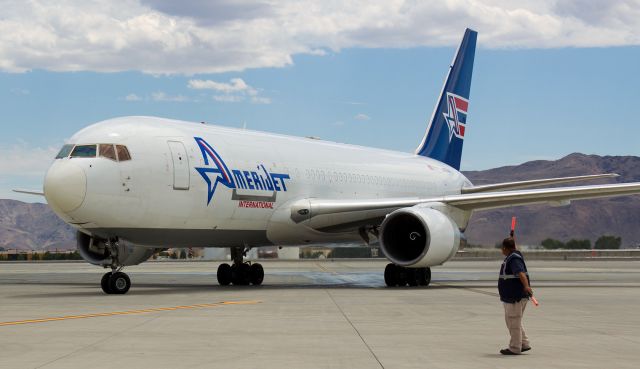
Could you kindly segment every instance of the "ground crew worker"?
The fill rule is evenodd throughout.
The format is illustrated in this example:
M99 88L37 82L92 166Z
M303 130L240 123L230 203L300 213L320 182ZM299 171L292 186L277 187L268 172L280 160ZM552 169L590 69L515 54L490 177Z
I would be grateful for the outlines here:
M505 257L500 270L498 286L501 301L503 302L505 314L505 321L510 334L510 342L508 348L500 350L500 353L504 355L518 355L522 352L527 351L531 349L530 343L522 324L522 319L529 296L533 295L529 282L529 278L526 266L522 254L516 248L514 239L511 237L503 240L502 245L502 252Z

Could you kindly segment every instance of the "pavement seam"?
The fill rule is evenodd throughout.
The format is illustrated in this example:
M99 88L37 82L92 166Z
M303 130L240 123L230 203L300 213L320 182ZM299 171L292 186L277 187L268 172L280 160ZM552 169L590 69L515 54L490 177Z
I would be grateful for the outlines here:
M383 365L377 356L356 327L353 323L348 317L343 310L337 303L329 291L325 289L325 291L338 310L339 310L345 319L351 326L373 357L375 359L382 369L385 369Z
M495 297L499 297L498 293L486 291L474 288L461 286L450 285L442 283L432 283L432 285L436 285L451 288L458 289L462 289L467 291L485 295Z
M148 319L141 323L130 327L121 331L116 332L87 345L47 362L34 368L35 369L39 369L69 357L79 352L91 347L95 346L108 340L116 336L130 331L148 323L158 318L161 314L160 315L152 316Z

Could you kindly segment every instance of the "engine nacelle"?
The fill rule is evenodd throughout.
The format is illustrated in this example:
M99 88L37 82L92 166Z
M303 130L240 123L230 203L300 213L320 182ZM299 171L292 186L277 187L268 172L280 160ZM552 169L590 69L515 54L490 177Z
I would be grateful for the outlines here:
M127 266L140 264L148 259L158 250L151 248L136 246L123 240L119 240L117 245L117 255L112 255L104 240L97 237L93 237L81 232L77 232L77 249L82 258L91 264L103 266L109 266L113 264L120 266ZM115 256L118 260L113 260Z
M379 238L381 249L390 261L397 265L408 267L428 267L442 264L454 256L460 245L461 235L457 225L449 216L438 210L427 207L409 207L399 209L388 215L381 225Z

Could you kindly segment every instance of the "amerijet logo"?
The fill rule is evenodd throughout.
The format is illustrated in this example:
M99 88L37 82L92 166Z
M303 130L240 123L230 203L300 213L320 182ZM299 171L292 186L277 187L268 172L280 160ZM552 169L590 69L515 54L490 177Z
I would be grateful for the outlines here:
M240 200L240 207L272 208L261 203L268 202L274 202L276 192L287 191L286 182L291 177L287 174L281 173L269 173L263 164L258 164L255 170L249 170L229 169L216 150L203 139L199 137L193 137L200 148L203 158L205 167L195 167L196 171L202 176L208 187L207 205L209 205L219 184L234 190L240 189L260 191L273 191L274 195L267 197L262 201L261 196L249 196L237 195L235 190L231 200ZM248 206L253 204L258 204L255 206ZM254 201L245 201L249 199Z
M466 126L466 122L468 107L468 100L460 96L451 93L447 93L447 101L448 111L443 114L448 125L449 129L449 141L451 141L454 135L460 139L464 139L464 137Z

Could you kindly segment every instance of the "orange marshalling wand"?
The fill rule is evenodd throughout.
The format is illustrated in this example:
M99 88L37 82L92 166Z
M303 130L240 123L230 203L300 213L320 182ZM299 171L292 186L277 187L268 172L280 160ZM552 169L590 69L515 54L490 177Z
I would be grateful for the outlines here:
M539 302L537 300L534 296L530 296L530 299L534 305L534 306L538 307L536 306L539 306Z

